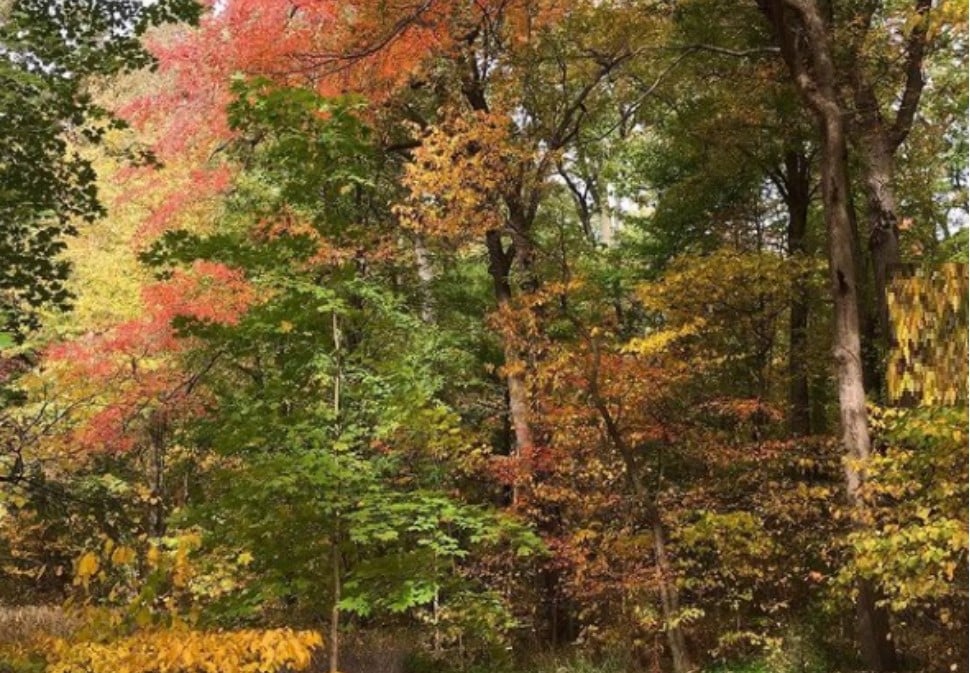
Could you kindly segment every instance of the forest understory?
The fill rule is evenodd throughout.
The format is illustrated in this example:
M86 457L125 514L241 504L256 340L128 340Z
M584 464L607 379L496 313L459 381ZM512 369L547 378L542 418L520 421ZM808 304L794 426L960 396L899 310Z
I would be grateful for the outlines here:
M968 669L968 5L960 0L191 0L0 0L0 673L966 673Z

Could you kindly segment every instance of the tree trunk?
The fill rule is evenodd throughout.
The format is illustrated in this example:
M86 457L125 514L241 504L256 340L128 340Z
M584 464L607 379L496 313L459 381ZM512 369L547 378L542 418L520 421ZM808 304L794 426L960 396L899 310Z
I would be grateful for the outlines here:
M533 436L529 417L530 406L525 378L519 369L513 365L520 359L508 339L504 339L504 354L507 371L506 376L509 399L509 411L515 439L515 451L518 452L527 447L533 447ZM486 243L489 256L489 272L493 280L493 289L496 301L500 308L507 306L512 296L509 275L514 257L514 250L507 250L503 247L500 231L491 231L486 234Z
M653 528L655 563L658 576L658 583L663 615L666 623L666 633L672 659L674 673L689 673L695 670L690 657L683 631L676 621L679 616L680 608L680 601L679 592L675 584L670 580L671 573L666 548L665 537L661 521L657 515Z
M337 542L339 530L336 526L334 533L335 537L332 547L332 586L333 600L332 604L329 634L329 660L328 673L339 673L339 628L340 610L339 605L341 598L341 583L340 560Z
M329 637L329 673L339 673L339 629L341 590L341 574L339 550L340 530L339 511L334 517L331 546L332 552L331 575L333 600L331 610ZM341 403L342 362L341 354L342 342L342 332L338 316L335 311L332 315L332 332L336 370L334 377L333 400L333 410L337 421L338 431L340 425Z
M148 432L150 445L149 466L150 489L149 518L148 535L155 538L160 538L165 535L166 521L164 489L165 456L167 425L164 410L156 410L150 414Z
M420 313L423 322L430 324L435 322L435 309L431 286L435 277L434 270L431 264L430 256L423 239L420 235L415 235L413 242L414 253L418 277L421 302Z
M887 296L890 268L899 262L898 225L895 196L892 184L893 176L892 154L884 139L871 135L863 145L864 184L866 189L869 232L869 248L872 260L876 310L880 345L884 350L892 345L892 338Z
M789 430L792 436L805 436L811 434L811 401L807 362L807 352L808 340L807 335L809 315L808 294L803 284L799 284L794 289L790 309L790 339L788 363L790 380L789 385Z
M852 252L851 229L849 225L847 200L848 182L845 162L839 158L844 154L845 136L841 114L827 114L822 121L824 140L822 166L823 194L829 238L830 279L835 309L835 333L834 348L837 367L837 381L843 444L846 454L844 471L849 504L856 512L856 520L861 519L859 510L864 506L860 498L860 490L865 478L865 469L870 457L871 443L866 413L861 350L857 276ZM888 617L883 610L877 608L874 598L875 592L870 582L863 580L857 584L858 595L856 605L858 635L862 653L868 667L879 673L896 670L895 648L890 635Z
M599 231L599 242L606 247L611 247L613 244L613 219L606 187L603 186L599 198L599 213L598 217Z
M862 29L855 40L849 78L854 99L854 109L852 130L854 143L860 153L866 196L868 226L868 242L872 265L874 299L872 303L874 338L870 346L875 352L867 374L878 387L880 394L884 393L886 355L894 343L888 308L887 292L891 267L899 262L899 231L896 199L893 185L894 171L894 155L911 130L926 82L922 70L929 42L927 16L932 6L932 0L913 0L913 10L922 18L914 24L906 41L904 69L905 80L897 96L892 117L887 119L879 102L874 85L861 61L865 36L870 28L875 5L869 5L857 18L856 23Z
M871 448L867 417L861 351L856 259L853 253L853 237L849 206L849 187L845 117L838 97L836 72L831 49L830 28L816 0L762 0L759 4L771 20L781 43L782 52L799 92L817 119L822 143L821 164L822 194L828 238L830 281L835 313L834 353L837 367L837 385L845 460L845 481L848 500L858 526L862 518L860 493ZM868 668L879 673L896 670L897 665L894 645L885 613L876 608L872 584L860 580L856 605L859 644Z
M516 453L534 446L533 436L529 417L530 415L529 398L524 376L519 372L517 367L512 367L513 371L506 374L509 397L509 408L516 444ZM509 348L505 348L506 367L516 361L516 354Z

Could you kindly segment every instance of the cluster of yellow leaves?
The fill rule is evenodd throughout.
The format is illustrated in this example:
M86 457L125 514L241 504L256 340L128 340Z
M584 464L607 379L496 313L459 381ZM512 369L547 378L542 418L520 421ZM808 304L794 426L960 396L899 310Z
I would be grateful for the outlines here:
M837 578L847 587L859 575L876 580L891 609L900 611L914 606L929 609L941 601L946 602L964 591L956 570L965 564L970 544L968 533L966 505L968 488L966 453L968 437L966 408L944 407L909 409L883 409L874 406L870 411L876 440L885 446L884 450L872 456L867 466L868 474L862 493L867 505L864 519L865 527L850 534L851 559ZM954 627L941 616L943 625Z
M931 270L917 269L915 273L894 278L888 291L889 312L896 342L890 354L887 370L887 383L892 400L914 401L922 405L954 405L967 399L968 363L968 323L967 300L969 290L967 266L962 264L945 264Z
M687 363L695 373L705 372L728 383L749 381L760 386L777 378L781 360L775 355L787 340L784 333L794 292L801 286L819 284L821 277L817 261L799 257L785 258L771 252L745 252L728 246L705 255L688 254L673 260L663 277L637 287L637 297L645 308L659 319L646 334L629 342L625 351L647 358L662 358Z
M74 643L59 639L54 645L49 673L269 673L282 670L303 670L309 667L314 649L322 647L322 637L316 631L297 631L290 629L219 631L202 632L178 628L156 631L145 631L107 643L88 642Z
M413 231L436 237L455 238L476 237L490 230L503 229L506 219L502 197L509 185L518 183L531 164L534 153L514 141L512 123L508 116L497 112L486 113L477 112L451 117L429 131L415 152L414 161L405 167L404 181L410 196L394 209L403 225Z
M102 580L106 578L106 566L119 567L128 566L136 560L138 555L135 549L128 546L115 544L113 540L107 539L104 544L103 550L101 554L89 550L85 552L76 560L73 584L87 588L91 580L95 578Z
M126 605L129 615L141 628L153 623L158 609L164 608L173 615L184 609L186 603L194 605L216 599L236 589L252 578L247 568L253 561L253 555L239 549L223 548L199 558L195 555L202 545L202 534L196 529L185 529L159 540L141 536L129 541L130 545L118 543L103 536L103 546L87 549L75 559L73 585L85 589L85 604L107 599L112 605ZM145 603L141 591L146 570L162 582L163 594L154 597L151 607ZM118 626L121 622L120 613L109 620L110 627ZM198 615L194 608L190 613L190 624Z
M704 256L686 255L673 261L668 271L660 281L639 286L637 295L646 308L663 313L669 322L679 325L687 324L705 315L710 322L716 319L723 323L750 322L774 318L789 305L793 280L807 277L817 271L817 264L811 260L796 258L785 259L775 254L744 252L727 247Z
M968 4L959 0L941 0L924 19L927 23L927 36L931 41L942 35L966 35L968 19ZM914 11L907 19L906 29L908 34L919 22L921 17Z
M680 340L698 335L703 329L705 322L703 318L699 317L682 325L666 329L655 330L642 337L632 339L625 347L625 351L645 357L650 357L666 352L669 347Z

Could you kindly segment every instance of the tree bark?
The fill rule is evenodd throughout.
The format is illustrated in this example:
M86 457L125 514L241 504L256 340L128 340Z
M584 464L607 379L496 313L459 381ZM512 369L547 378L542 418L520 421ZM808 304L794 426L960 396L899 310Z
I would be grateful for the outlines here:
M421 300L420 314L423 322L430 324L435 322L435 312L434 299L431 288L435 275L428 250L421 235L414 236L413 247L419 283L420 300Z
M666 634L671 654L674 673L689 673L695 670L690 657L683 631L676 621L680 611L680 601L679 592L676 586L670 579L671 572L666 549L665 537L662 523L657 515L653 528L655 563L658 575L658 583L663 613L666 623Z
M893 162L892 153L884 139L874 134L861 144L869 230L868 244L872 262L875 300L876 322L878 329L878 343L884 353L893 343L888 305L888 292L889 274L892 266L899 263L899 233L896 201L893 186ZM877 375L876 380L882 382L885 376Z
M340 610L339 605L341 598L341 575L339 551L337 542L339 533L339 528L335 526L334 533L335 537L332 547L332 586L333 600L331 608L331 614L329 634L329 650L328 673L339 673L339 653L340 649L339 630Z
M165 457L166 447L166 438L168 426L164 410L159 409L152 412L149 418L148 432L150 447L150 459L149 473L150 481L149 528L148 532L150 536L157 539L165 536L166 518L164 492Z
M340 648L339 631L341 588L341 573L339 549L340 531L340 516L338 511L334 516L331 545L332 553L331 576L333 600L331 608L331 614L329 636L329 673L339 673L339 652ZM334 377L333 400L333 409L337 422L338 430L340 426L341 404L342 360L341 356L342 340L342 332L338 316L335 311L332 315L332 334L336 369Z
M515 449L516 454L523 449L534 445L529 413L530 409L527 386L524 377L517 367L511 366L520 359L508 339L503 339L505 361L507 370L506 377L509 399L509 413L515 439ZM506 250L503 245L500 231L491 231L486 234L486 244L489 256L489 272L493 281L493 290L496 301L500 308L507 306L511 300L512 294L509 276L515 255L514 247Z
M868 246L872 272L872 299L868 302L867 355L864 361L866 378L871 390L882 394L885 380L885 358L893 340L889 316L887 296L890 268L899 262L899 233L896 201L893 186L893 149L873 92L867 83L859 81L861 74L854 77L856 90L855 99L857 108L855 130L855 145L859 153L866 201L866 217L868 228Z
M871 449L862 366L856 259L853 253L853 237L849 206L849 188L845 115L838 96L836 71L831 48L831 30L816 0L760 0L759 4L771 21L781 44L782 52L800 94L816 117L821 137L821 185L828 239L830 282L835 314L834 354L837 367L837 384L845 462L845 482L848 501L858 525L863 504L860 494ZM896 654L885 613L876 608L872 583L859 581L856 604L857 631L862 654L869 669L881 673L897 670Z
M890 271L899 261L899 225L894 187L894 155L911 130L925 84L922 70L928 44L926 17L932 6L932 0L914 0L913 10L924 19L913 27L906 44L904 69L905 81L898 96L899 104L891 121L883 114L874 87L865 70L860 56L865 35L870 27L872 12L864 13L858 22L862 29L855 42L850 80L855 104L850 132L860 156L867 205L868 243L872 263L874 302L875 347L881 356L875 359L870 377L881 389L885 380L884 363L886 353L894 342L889 316L887 295Z
M609 203L607 198L601 196L600 205L600 210L598 219L599 227L599 242L606 247L611 247L613 244L613 220Z

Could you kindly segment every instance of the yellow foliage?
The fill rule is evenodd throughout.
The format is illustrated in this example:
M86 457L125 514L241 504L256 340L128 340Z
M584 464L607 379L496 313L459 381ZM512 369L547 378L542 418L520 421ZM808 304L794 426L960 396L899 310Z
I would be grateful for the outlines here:
M232 631L195 631L181 628L156 631L144 631L108 643L56 641L52 649L52 660L47 673L271 673L282 670L304 670L310 665L313 650L322 646L322 637L316 631L296 631L288 628L267 630L247 629Z
M111 560L114 565L119 566L127 565L136 559L136 552L132 548L125 546L119 546L114 549L111 555Z
M76 584L80 584L87 586L90 579L98 573L100 567L100 563L97 555L92 552L87 552L80 557L77 563L74 582Z
M663 352L673 343L683 338L697 335L703 328L705 321L700 317L683 325L673 328L652 332L641 338L635 338L626 345L623 351L645 356L652 356Z
M416 232L435 237L475 237L487 231L504 228L506 215L503 197L510 186L527 179L533 163L534 152L516 143L513 137L513 125L509 116L496 112L487 113L477 112L449 118L428 132L415 153L415 160L405 168L404 182L409 191L408 199L394 209L403 225Z
M887 297L895 341L887 366L887 382L891 398L926 405L952 405L964 402L967 398L968 358L968 320L967 305L968 287L967 266L960 264L944 264L930 271L919 269L912 273L899 275L891 282Z

